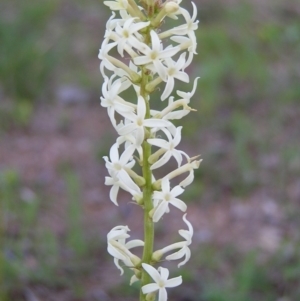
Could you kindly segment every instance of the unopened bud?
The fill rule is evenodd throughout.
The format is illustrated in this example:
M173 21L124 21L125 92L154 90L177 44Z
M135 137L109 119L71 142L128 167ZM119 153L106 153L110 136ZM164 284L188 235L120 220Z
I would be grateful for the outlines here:
M167 14L171 14L176 12L179 8L179 5L175 2L171 1L173 2L167 2L165 6L165 10Z
M150 259L154 262L156 262L160 261L164 253L160 250L155 251L152 255L152 258Z

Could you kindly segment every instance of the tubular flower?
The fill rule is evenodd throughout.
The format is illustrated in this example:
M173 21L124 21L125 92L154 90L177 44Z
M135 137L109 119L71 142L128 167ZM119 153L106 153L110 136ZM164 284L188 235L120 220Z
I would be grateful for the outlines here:
M188 228L188 230L180 230L178 231L181 236L186 240L184 241L178 242L170 245L160 250L154 252L152 258L152 259L156 261L160 260L163 255L173 250L180 249L174 253L167 256L166 257L167 260L176 260L185 257L183 261L178 264L178 268L179 267L183 265L190 259L191 253L189 246L192 242L193 230L193 228L191 224L186 218L186 214L184 214L183 219L186 224L187 224Z
M126 226L116 226L108 233L107 237L108 247L107 246L108 253L114 257L114 261L117 268L121 270L121 275L123 274L123 270L119 264L119 260L123 261L126 266L131 267L135 266L140 260L138 257L130 252L129 249L140 246L144 246L144 242L140 240L133 240L129 242L125 243L126 239L131 236L127 232L131 230Z

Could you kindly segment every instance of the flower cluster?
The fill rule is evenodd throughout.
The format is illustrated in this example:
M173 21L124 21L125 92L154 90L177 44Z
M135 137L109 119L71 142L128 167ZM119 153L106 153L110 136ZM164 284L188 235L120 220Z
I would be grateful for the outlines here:
M129 236L127 226L117 226L107 234L108 251L114 258L115 265L124 273L121 265L129 267L134 273L130 282L141 280L141 300L153 300L158 292L159 301L167 300L166 287L172 287L182 284L181 276L167 280L170 271L160 266L157 270L153 267L166 253L173 252L165 257L166 260L177 260L183 258L178 267L186 263L190 257L190 248L194 229L184 214L183 219L189 230L178 230L184 241L169 245L160 250L153 251L154 225L167 213L175 207L185 213L187 209L186 204L178 198L184 191L185 187L192 183L194 176L194 169L198 168L201 161L197 157L191 157L177 148L181 140L182 126L177 127L171 122L182 118L194 110L188 105L196 90L197 77L191 92L176 91L177 97L172 94L176 81L189 82L189 76L185 70L191 63L196 51L196 42L195 31L198 26L196 5L192 3L193 11L192 15L180 5L181 0L166 1L156 0L141 0L139 5L133 0L103 1L113 13L107 22L104 39L99 52L100 70L104 80L102 90L101 105L106 108L111 122L119 136L111 148L109 156L104 158L109 175L105 180L105 184L110 186L110 200L118 207L118 193L120 189L127 191L133 199L145 211L144 232L144 241L136 240L126 241ZM150 109L151 94L162 86L161 101L168 99L166 106L161 110ZM176 168L162 177L156 180L155 173L157 169L161 169L173 158L176 162ZM178 19L181 25L162 31L159 26L167 24L167 18ZM143 257L140 258L132 253L131 248L143 247ZM136 172L139 165L141 173Z

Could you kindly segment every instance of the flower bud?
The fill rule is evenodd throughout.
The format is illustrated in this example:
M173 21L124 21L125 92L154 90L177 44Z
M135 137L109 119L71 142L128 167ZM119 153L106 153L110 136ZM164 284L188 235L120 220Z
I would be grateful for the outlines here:
M165 10L167 14L171 14L177 12L178 8L179 10L179 5L175 2L171 1L173 2L167 2L165 6Z
M161 259L164 253L160 250L155 251L152 255L152 258L151 258L153 262L159 262Z

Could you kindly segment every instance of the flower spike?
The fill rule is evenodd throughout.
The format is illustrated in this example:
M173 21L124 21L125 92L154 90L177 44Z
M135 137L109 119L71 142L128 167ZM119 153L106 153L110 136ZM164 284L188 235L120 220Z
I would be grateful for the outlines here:
M196 93L198 77L194 80L192 92L175 91L177 81L188 83L191 79L185 69L191 64L197 48L195 31L198 27L197 6L192 2L192 14L182 6L182 0L107 0L103 2L111 11L111 16L106 23L104 38L99 51L100 71L104 79L102 87L101 106L106 109L110 121L118 136L115 143L110 147L109 156L103 157L109 175L105 177L105 185L109 186L109 196L112 203L118 206L123 196L122 191L128 194L130 199L144 211L144 241L137 239L129 240L129 226L115 226L107 235L107 250L122 275L126 266L132 273L130 283L140 282L140 301L154 301L158 294L158 301L167 301L167 288L176 287L182 283L182 276L169 279L169 270L163 267L154 268L155 263L159 262L164 255L166 260L180 260L178 267L185 264L191 257L190 245L193 235L193 227L186 218L187 204L179 198L194 178L194 170L199 167L201 160L196 157L191 157L179 148L182 132L182 126L175 126L172 120L179 120L194 110L190 106L191 99ZM187 227L178 231L182 239L178 242L174 243L154 252L154 223L160 222L165 213L174 210L172 206L184 213L182 218ZM153 110L152 105L154 100L152 93L156 90L162 91L157 101L169 100L162 110ZM167 28L163 33L160 27L162 23L168 25L169 18L177 20L178 25ZM164 170L167 163L169 166L163 177L156 180L157 169ZM133 252L136 247L143 247L142 259ZM175 160L176 166L170 170L171 162Z

